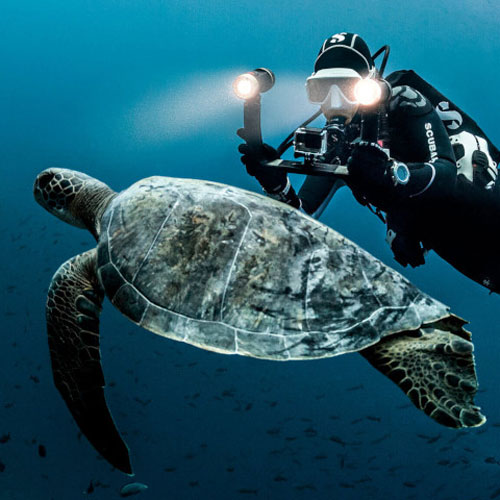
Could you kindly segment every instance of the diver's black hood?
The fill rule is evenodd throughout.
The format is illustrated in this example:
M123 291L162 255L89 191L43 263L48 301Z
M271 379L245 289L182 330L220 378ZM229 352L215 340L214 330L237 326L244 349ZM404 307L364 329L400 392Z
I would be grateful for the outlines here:
M325 40L320 50L314 66L314 73L322 69L335 68L351 68L358 72L362 77L366 77L374 67L374 62L372 58L367 44L359 35L352 33L347 33L343 32L335 35Z

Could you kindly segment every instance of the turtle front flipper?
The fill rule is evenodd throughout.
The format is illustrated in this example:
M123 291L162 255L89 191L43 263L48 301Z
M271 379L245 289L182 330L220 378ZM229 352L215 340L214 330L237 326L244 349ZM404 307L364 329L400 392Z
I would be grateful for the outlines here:
M101 365L99 343L99 317L104 294L99 284L96 273L96 250L93 249L70 259L61 266L54 275L48 293L46 312L49 345L54 382L82 432L99 453L115 467L128 474L132 473L128 449L117 430L105 400L103 388L105 384Z
M473 355L473 345L470 341L470 334L461 328L452 328L444 320L411 332L404 332L384 338L378 343L360 352L374 367L395 382L408 396L414 405L442 425L455 428L481 426L487 419L479 412L480 408L474 405L474 398L478 386Z

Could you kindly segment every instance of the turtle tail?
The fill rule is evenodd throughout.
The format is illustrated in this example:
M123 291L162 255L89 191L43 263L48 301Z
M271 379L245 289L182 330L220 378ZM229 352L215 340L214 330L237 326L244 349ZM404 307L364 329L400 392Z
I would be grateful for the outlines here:
M378 343L360 352L370 364L397 384L407 395L415 406L442 425L455 428L481 426L487 420L480 412L480 408L474 405L474 398L478 387L473 354L473 345L470 339L470 334L462 328L464 321L454 315L448 318L426 325L415 331L403 332L384 338Z
M69 260L62 265L55 274L49 287L46 312L48 339L54 382L81 431L100 454L115 467L128 474L132 473L128 449L117 430L106 403L103 388L105 384L101 364L99 342L99 319L104 293L99 284L96 273L96 250L92 249Z

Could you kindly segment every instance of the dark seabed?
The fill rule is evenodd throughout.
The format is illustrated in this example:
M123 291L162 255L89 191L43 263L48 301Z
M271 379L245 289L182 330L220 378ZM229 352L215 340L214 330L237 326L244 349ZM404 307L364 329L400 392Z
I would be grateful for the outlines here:
M266 65L276 72L277 86L263 98L265 140L275 145L311 112L303 87L323 39L339 31L358 31L374 50L385 43L392 47L388 70L414 68L473 117L499 146L497 94L500 8L494 1L391 2L385 1L250 2L192 1L3 0L0 7L0 134L2 185L1 212L0 311L2 322L0 341L0 498L26 500L118 499L120 486L133 480L149 485L136 499L400 499L500 499L500 447L499 298L463 277L431 253L425 267L408 271L395 263L384 241L384 226L345 191L338 193L321 220L346 235L471 322L480 388L477 399L489 422L477 429L456 431L441 427L413 408L403 393L356 354L315 362L276 363L214 354L156 336L134 326L106 301L101 324L102 353L109 405L130 449L136 476L132 479L110 468L80 434L52 382L44 316L45 295L52 275L64 260L95 245L90 234L54 219L33 201L32 186L36 174L50 165L85 171L120 191L143 176L158 175L209 179L259 191L238 160L236 129L242 124L242 104L230 95L230 83L243 70Z

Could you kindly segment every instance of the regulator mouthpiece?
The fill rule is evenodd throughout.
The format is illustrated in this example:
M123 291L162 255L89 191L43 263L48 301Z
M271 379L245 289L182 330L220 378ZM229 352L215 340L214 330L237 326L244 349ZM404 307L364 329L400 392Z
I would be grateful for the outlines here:
M274 74L271 70L264 68L259 68L250 72L244 73L236 78L233 83L233 89L237 97L244 100L250 100L265 92L266 92L272 88L275 82L275 78Z

